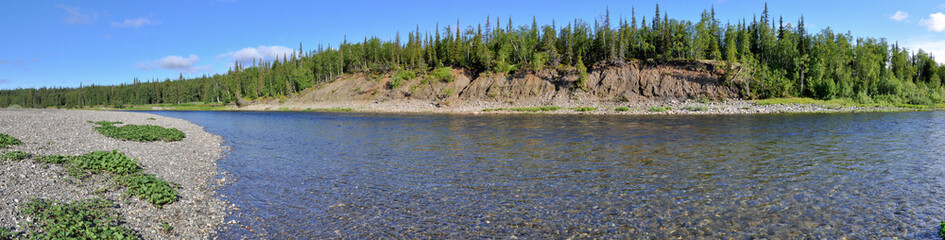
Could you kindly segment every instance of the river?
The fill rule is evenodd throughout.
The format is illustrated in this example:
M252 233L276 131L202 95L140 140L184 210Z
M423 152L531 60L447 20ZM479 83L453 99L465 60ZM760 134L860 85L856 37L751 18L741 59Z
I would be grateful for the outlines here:
M523 238L527 239L570 238L756 238L934 238L940 221L945 220L945 112L724 115L593 116L587 115L487 115L259 112L156 112L150 113L189 120L222 137L231 150L217 165L237 180L220 190L221 197L240 208L225 221L236 220L240 225L222 229L217 235L223 239L264 237L275 239L368 238Z

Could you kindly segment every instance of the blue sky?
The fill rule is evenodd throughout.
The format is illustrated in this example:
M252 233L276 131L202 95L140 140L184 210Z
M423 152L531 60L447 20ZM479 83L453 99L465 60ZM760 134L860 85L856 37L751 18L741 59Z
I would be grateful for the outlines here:
M432 31L437 21L442 25L459 23L463 27L484 22L487 16L500 17L503 24L510 15L514 25L530 24L533 15L540 24L569 21L578 17L592 23L609 6L612 18L629 17L633 6L638 16L652 17L656 3L673 18L695 20L703 10L714 6L720 21L734 23L743 18L750 20L764 9L764 1L728 0L685 1L608 1L592 0L546 1L484 0L464 2L454 1L291 1L192 0L188 1L13 1L4 3L0 13L0 89L39 87L76 87L80 85L105 85L129 83L136 77L142 80L188 77L225 72L235 59L267 58L298 49L300 41L305 49L314 49L318 44L337 46L345 37L356 42L373 35L390 40L399 31L403 38L418 25L421 31ZM913 49L921 48L934 53L941 62L945 55L945 0L869 1L839 0L779 0L768 2L770 14L793 23L803 14L811 31L817 31L828 26L836 32L851 32L854 36L882 38Z

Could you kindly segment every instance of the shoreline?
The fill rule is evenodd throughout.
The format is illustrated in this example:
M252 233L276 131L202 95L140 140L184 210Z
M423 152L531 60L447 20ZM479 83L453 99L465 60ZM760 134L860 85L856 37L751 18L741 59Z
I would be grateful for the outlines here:
M22 232L26 229L27 217L18 212L30 198L38 198L67 202L99 197L113 201L118 206L114 209L122 219L121 225L133 230L144 239L206 239L211 237L217 227L223 225L226 205L217 195L216 190L223 180L215 178L219 173L216 161L223 157L222 137L208 133L202 127L185 120L166 117L145 113L42 109L28 109L16 110L2 109L0 113L0 132L18 138L24 144L2 148L0 152L22 151L35 155L81 155L89 152L117 150L136 160L143 172L180 184L178 200L160 208L136 197L126 196L122 187L114 187L109 174L95 174L87 179L79 179L68 175L62 165L41 163L30 160L0 161L0 227ZM120 121L126 124L153 125L179 129L187 135L183 140L174 142L141 142L125 141L109 138L93 130L96 125L87 121ZM164 230L164 226L173 227L170 231Z
M756 101L741 100L715 101L672 100L658 101L616 102L572 101L560 103L544 103L535 101L510 103L477 101L452 104L420 100L376 101L344 101L303 103L279 102L279 100L260 101L240 107L233 105L217 105L200 103L147 105L128 108L90 108L94 110L119 110L142 111L164 110L173 111L248 111L271 112L348 112L371 113L422 113L445 114L539 114L592 115L721 115L796 113L838 113L927 111L942 110L941 106L886 106L877 104L869 105L852 104L847 102L807 101L810 99L786 99L786 103L760 104Z

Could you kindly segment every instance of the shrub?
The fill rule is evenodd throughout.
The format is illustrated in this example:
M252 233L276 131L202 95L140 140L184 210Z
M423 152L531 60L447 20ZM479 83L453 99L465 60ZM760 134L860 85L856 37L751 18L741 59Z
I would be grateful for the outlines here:
M447 83L451 82L455 79L454 78L452 74L452 68L448 67L440 67L442 68L437 68L431 72L431 75L436 79Z
M178 141L184 138L185 134L180 130L173 128L167 128L151 125L126 125L119 127L115 127L114 124L121 124L121 122L113 122L102 121L94 123L101 126L93 128L105 136L122 140L127 140L143 142L156 141L161 140L167 142L174 141Z
M120 182L123 186L127 187L126 194L131 195L138 196L140 199L145 200L160 207L173 202L177 199L178 191L171 185L177 185L158 178L151 174L133 174L121 177Z
M573 108L571 109L578 112L582 112L593 111L597 109L598 108L590 107L580 107L578 108Z
M393 75L389 83L388 82L388 87L390 87L390 89L394 89L400 86L401 86L404 81L412 79L416 77L416 73L414 71L406 70L404 71L399 71L394 74Z
M630 109L629 107L621 106L623 107L619 107L615 108L615 111L620 112L629 111Z
M138 171L138 166L136 162L122 153L115 150L110 152L104 151L97 151L76 157L70 162L73 166L93 173L104 172L108 172L118 174L124 174L133 173Z
M4 134L0 133L0 148L4 148L8 146L16 145L20 145L23 143L22 142L15 138L11 136Z
M112 202L102 199L88 199L67 204L58 202L39 199L31 199L20 212L33 218L30 224L33 227L37 227L43 232L33 237L40 239L137 239L131 230L119 225L120 220L117 214L110 209L115 206Z
M13 152L8 152L3 154L2 157L3 159L15 161L16 160L22 160L30 157L30 154L27 153L22 151L11 151Z

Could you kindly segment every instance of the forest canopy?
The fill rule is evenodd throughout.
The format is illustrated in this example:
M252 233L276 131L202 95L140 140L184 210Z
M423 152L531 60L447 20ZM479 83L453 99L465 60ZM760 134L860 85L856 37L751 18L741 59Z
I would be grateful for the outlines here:
M714 9L704 10L697 22L675 19L657 5L652 15L637 14L634 8L628 18L611 19L609 8L591 23L578 19L539 26L534 17L529 25L514 25L511 18L487 17L484 22L460 28L460 23L436 26L434 31L421 32L419 27L402 38L399 32L389 42L373 36L357 42L344 41L336 47L319 47L305 52L300 43L297 54L270 61L255 61L251 64L237 62L226 73L187 78L141 81L136 78L131 83L111 86L92 85L75 88L52 88L0 90L0 107L15 105L37 108L54 107L111 106L194 102L217 103L237 103L241 100L287 97L320 83L327 82L345 74L365 72L382 73L398 71L428 72L445 67L459 68L477 73L488 72L508 73L552 68L579 72L583 77L588 69L640 60L710 60L726 66L737 65L747 70L748 80L742 84L748 98L809 97L819 99L849 98L862 103L879 102L921 104L942 103L945 99L945 88L942 79L945 75L945 65L939 65L929 53L907 49L883 39L855 37L849 33L837 33L829 27L818 32L808 32L803 17L793 22L785 22L783 17L773 18L766 6L759 17L723 23L716 18Z

